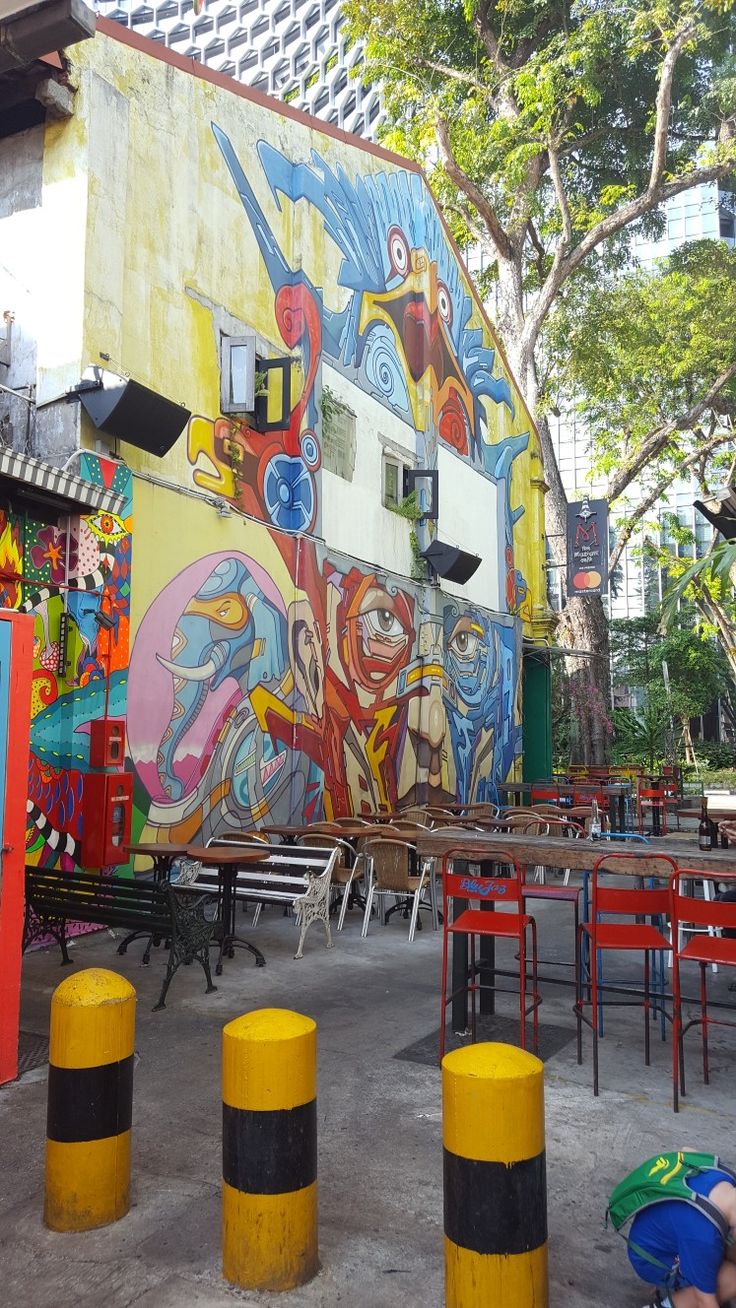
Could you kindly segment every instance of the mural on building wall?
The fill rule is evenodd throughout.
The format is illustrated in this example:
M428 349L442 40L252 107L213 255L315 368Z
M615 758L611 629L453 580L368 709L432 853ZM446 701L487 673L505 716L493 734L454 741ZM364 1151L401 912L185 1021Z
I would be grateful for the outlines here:
M525 508L511 503L512 462L529 447L529 432L497 440L490 416L499 405L514 414L512 391L504 374L494 375L496 355L422 178L403 170L367 173L352 183L341 167L334 171L315 150L309 163L295 162L263 140L258 144L258 155L276 202L305 200L322 218L325 231L343 255L336 285L331 295L314 285L302 268L292 268L266 218L229 138L213 123L214 135L242 202L273 288L275 318L286 351L298 351L303 361L303 386L286 430L263 437L239 420L193 418L187 444L195 485L234 501L249 514L287 531L311 532L318 521L318 471L320 463L319 364L323 359L413 427L417 433L419 466L436 467L438 443L452 450L497 484L504 513L504 596L509 611L532 615L527 582L515 563L514 528Z
M100 512L47 522L0 508L0 605L35 614L30 767L26 858L29 863L72 869L81 862L82 784L88 765L88 723L108 711L111 716L124 715L129 639L131 538L131 475L126 468L87 454L81 460L80 475L124 498L125 506L122 515ZM63 653L60 647L62 614L68 615L68 635ZM96 620L101 611L112 620L112 628L103 631Z
M157 594L140 623L131 658L128 706L128 743L148 806L142 818L161 840L209 839L264 823L298 823L416 800L495 796L495 782L508 773L520 746L518 622L447 604L443 617L422 610L422 588L372 572L305 539L298 541L253 523L241 523L244 551L214 552L190 563Z

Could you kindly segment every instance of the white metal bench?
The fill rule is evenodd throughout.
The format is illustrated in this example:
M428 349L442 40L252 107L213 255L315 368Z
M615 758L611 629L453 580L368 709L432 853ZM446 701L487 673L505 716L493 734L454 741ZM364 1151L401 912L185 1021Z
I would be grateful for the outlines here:
M295 958L301 959L307 930L313 921L322 921L325 931L327 948L333 948L329 918L331 877L339 852L337 848L315 848L292 845L271 846L244 840L210 841L209 846L226 843L228 848L239 847L263 850L263 860L238 869L234 890L236 899L256 903L253 926L257 925L263 905L280 904L292 908L300 933ZM219 884L216 870L202 867L194 883L195 887L212 890Z

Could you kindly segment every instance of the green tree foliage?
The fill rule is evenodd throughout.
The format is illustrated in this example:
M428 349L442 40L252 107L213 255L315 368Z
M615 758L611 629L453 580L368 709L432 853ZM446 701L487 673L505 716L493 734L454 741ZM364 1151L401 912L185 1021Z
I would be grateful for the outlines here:
M702 637L716 639L729 665L733 687L736 687L736 541L719 539L703 558L691 561L661 547L657 552L657 561L673 579L662 606L661 628L669 633L682 621L682 609L695 609L698 629ZM736 718L736 710L731 716Z
M595 258L607 264L621 261L627 229L640 222L656 228L661 203L699 183L725 178L736 160L736 69L732 0L345 0L353 37L364 41L367 78L381 80L391 120L387 143L422 162L458 240L480 242L491 255L496 317L515 373L539 428L547 484L547 531L556 563L564 566L566 500L549 428L538 407L541 334L563 288ZM562 636L571 647L605 652L606 626L600 600L569 600L562 617ZM606 658L584 662L576 674L604 693ZM583 753L591 761L601 761L606 744L591 723Z
M563 395L576 402L590 435L595 472L608 481L608 497L617 509L617 542L610 561L614 570L628 541L675 479L695 475L704 483L718 463L728 467L736 406L736 253L718 240L687 243L652 271L637 267L615 273L599 267L573 279L563 291L546 333L549 373L548 400Z
M652 770L672 750L681 731L673 732L674 724L684 729L690 718L706 713L718 699L730 693L732 683L727 660L716 641L702 641L694 631L673 629L666 637L660 632L656 615L641 618L615 621L611 624L611 649L615 684L635 691L636 708L614 710L615 754L622 759L638 759ZM668 693L662 664L667 666L670 686Z

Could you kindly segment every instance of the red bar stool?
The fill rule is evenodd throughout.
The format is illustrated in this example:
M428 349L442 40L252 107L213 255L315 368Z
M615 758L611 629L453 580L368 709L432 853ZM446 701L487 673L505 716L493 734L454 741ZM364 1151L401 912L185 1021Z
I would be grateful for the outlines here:
M448 947L450 936L465 935L470 941L470 979L463 988L472 994L471 1025L472 1041L476 1040L476 994L482 987L476 976L475 937L505 938L514 941L518 951L519 989L520 1045L525 1050L527 1017L532 1013L533 1031L533 1052L538 1052L538 1007L542 1000L538 992L536 924L534 918L524 912L522 869L516 860L504 854L503 874L487 876L450 871L453 859L474 862L488 862L488 851L464 845L446 852L443 858L443 915L442 994L440 1026L440 1062L444 1056L445 1044L446 1009L459 991L447 995ZM499 907L510 911L485 911L481 908L465 907L454 917L454 900L469 901ZM527 1005L527 931L531 938L531 1002Z
M641 953L643 960L643 1004L645 1023L645 1065L650 1065L650 1013L652 1008L650 990L650 955L654 952L664 952L670 950L670 942L658 927L649 922L605 922L600 919L609 914L635 918L668 917L671 897L669 887L652 889L611 887L601 883L601 876L620 874L631 876L631 870L635 865L637 877L668 881L677 868L673 859L666 855L654 854L645 858L625 853L609 854L597 858L592 875L591 921L580 925L577 939L576 962L576 998L574 1010L577 1018L577 1062L582 1065L582 1023L592 1029L594 1096L599 1094L599 1071L598 1048L601 1011L604 1002L611 1006L640 1006L639 998L618 997L604 1001L603 996L606 989L599 976L599 965L603 952L620 951ZM589 943L590 972L589 995L584 1000L580 964L583 938ZM663 1012L664 993L659 992L654 1005L655 1011ZM591 1011L590 1018L584 1011L589 1004Z
M713 1025L736 1026L736 1022L711 1017L708 1012L707 973L709 965L719 964L736 968L736 938L708 933L709 928L720 931L724 928L736 934L736 902L722 902L706 898L700 899L682 889L696 881L726 881L732 888L736 888L736 873L712 872L680 868L670 880L673 953L673 1102L675 1112L679 1111L678 1086L681 1093L685 1095L684 1036L692 1026L699 1025L701 1029L704 1084L709 1084L708 1028ZM680 965L684 962L696 962L700 968L700 1016L692 1018L683 1025ZM681 949L679 942L683 931L696 930Z

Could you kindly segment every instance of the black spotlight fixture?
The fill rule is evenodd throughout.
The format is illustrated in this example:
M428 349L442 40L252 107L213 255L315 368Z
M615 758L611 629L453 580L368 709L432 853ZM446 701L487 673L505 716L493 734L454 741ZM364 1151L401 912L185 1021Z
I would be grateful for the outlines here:
M422 553L422 557L427 561L435 573L446 580L460 584L464 584L474 575L481 563L481 557L435 539L429 545Z
M70 393L70 398L78 398L95 426L101 431L158 457L163 457L172 447L188 423L191 412L138 382L97 366L85 370L82 381Z

